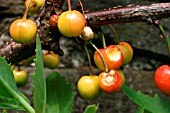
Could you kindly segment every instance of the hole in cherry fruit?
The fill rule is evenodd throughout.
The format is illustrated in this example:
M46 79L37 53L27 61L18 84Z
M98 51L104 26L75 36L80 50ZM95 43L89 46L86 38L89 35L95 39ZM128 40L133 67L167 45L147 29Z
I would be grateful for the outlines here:
M112 83L113 80L114 82L114 80L113 76L110 76L110 75L106 77L105 80L107 83Z
M102 82L105 86L109 86L113 85L116 81L117 77L116 79L115 71L111 71L108 73L104 73L103 76Z
M110 48L107 50L107 54L108 58L112 61L117 61L121 59L121 52L117 49L119 48L113 47L115 48Z

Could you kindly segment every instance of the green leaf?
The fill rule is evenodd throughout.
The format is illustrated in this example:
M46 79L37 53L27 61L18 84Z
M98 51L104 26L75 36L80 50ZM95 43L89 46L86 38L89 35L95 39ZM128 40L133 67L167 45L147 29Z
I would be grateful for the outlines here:
M135 113L144 113L144 110L141 106L140 109L139 107Z
M5 109L1 112L3 113L7 113L7 111Z
M157 94L153 97L151 97L142 93L139 91L137 92L128 87L129 86L124 85L123 88L124 93L135 103L140 107L143 107L143 109L152 113L170 113L170 106L169 108L170 102L164 100L160 98Z
M59 73L55 72L54 72L50 74L46 80L47 92L47 104L46 113L70 113L72 112L73 100L74 96L71 85L66 82L65 78L60 75Z
M1 88L0 93L1 96L12 97L11 93L8 92L11 91L11 90L17 93L18 93L18 90L16 84L14 80L13 71L12 73L11 67L6 61L5 56L4 58L0 57L0 68L1 66L0 71L0 90Z
M6 109L17 110L21 110L25 111L25 108L22 104L21 106L21 102L20 104L16 99L12 98L4 97L5 96L0 96L0 108Z
M94 103L94 105L88 105L84 112L82 113L96 113L97 112L98 104L97 107Z
M6 62L5 58L0 57L0 68L1 66L0 71L0 88L1 104L3 106L0 106L1 107L4 107L5 104L6 106L8 102L8 106L12 106L12 104L14 104L18 103L16 106L16 108L12 108L15 109L17 109L17 106L18 104L20 108L20 105L22 105L24 109L22 110L28 111L32 113L34 113L34 111L32 107L30 105L27 98L20 92L19 91L14 80L14 76L12 70L11 71L11 66ZM14 101L11 101L12 100ZM12 103L13 102L15 103Z
M6 97L10 97L11 99L12 96L10 92L9 94L9 91L3 86L4 85L0 83L0 95ZM1 75L0 74L0 76L1 76Z
M35 111L37 113L45 113L46 103L46 89L45 76L43 63L42 56L42 50L39 36L37 36L36 39L36 59L34 60L35 62L35 68L36 68L34 76L33 74L34 84L34 96L33 94L34 98L33 100Z

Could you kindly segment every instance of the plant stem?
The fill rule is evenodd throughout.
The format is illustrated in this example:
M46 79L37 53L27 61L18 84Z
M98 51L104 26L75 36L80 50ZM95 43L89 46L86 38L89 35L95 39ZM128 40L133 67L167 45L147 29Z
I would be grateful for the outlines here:
M21 66L19 61L18 66L18 71L20 71L21 70L20 66Z
M4 30L0 33L0 39L2 35L10 29L8 28Z
M56 1L52 0L52 6L54 10L55 14L57 11L54 4L54 2Z
M170 40L169 37L167 37L164 30L161 23L160 25L159 23L159 27L161 34L162 34L164 39L167 46L169 56L170 58L170 42L169 44Z
M27 110L29 113L35 113L35 111L26 100L19 95L19 92L16 92L9 87L8 88L7 84L3 84L6 89L7 87L7 89L15 99L21 103Z
M99 33L101 34L102 44L103 42L103 48L106 48L106 44L105 39L103 32Z
M71 4L70 0L68 0L68 8L70 12L71 10Z
M81 0L79 0L79 1L81 8L83 14L84 16L84 10ZM87 20L86 22L86 27L87 25Z
M30 0L28 4L24 13L23 19L26 20L28 11L31 3L33 1L31 0Z
M87 56L89 64L89 69L90 73L89 73L91 77L92 73L92 67L90 55L86 45L85 43L84 46Z
M103 56L97 47L90 41L89 42L96 50L97 52L98 50L98 54L99 53L101 58L102 58L103 63L105 67L105 71L108 72L108 68L106 64L105 60Z
M110 23L109 26L113 32L115 36L117 44L118 43L120 42L120 41L118 36L115 30Z

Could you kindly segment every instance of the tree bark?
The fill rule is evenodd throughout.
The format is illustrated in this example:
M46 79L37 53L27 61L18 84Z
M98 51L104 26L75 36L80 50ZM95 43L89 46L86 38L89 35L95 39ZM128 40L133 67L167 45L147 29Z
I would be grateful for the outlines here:
M85 17L90 25L93 26L99 26L103 25L112 24L117 23L115 24L124 23L141 22L145 22L151 24L153 24L153 20L158 20L162 18L165 18L170 17L170 3L155 3L157 4L147 5L139 6L135 6L131 5L126 7L116 7L99 11L93 12L89 12L85 14Z
M154 20L158 20L162 18L165 18L170 17L170 3L159 3L155 4L139 6L132 6L134 5L123 7L116 7L103 10L94 12L86 12L84 16L85 16L86 19L88 24L93 27L116 23L117 24L121 23L142 22L153 24ZM39 23L41 23L39 28L38 29L41 38L42 48L45 49L51 50L61 55L63 54L61 49L60 48L59 43L59 39L62 35L58 32L49 31L49 23L48 23L50 15L55 12L57 11L61 11L62 6L65 0L56 0L53 5L52 0L47 0L46 3L45 8L45 12L36 21ZM0 56L6 56L8 62L12 64L14 64L34 54L35 54L35 41L32 42L28 44L19 44L11 42L6 45L2 47L0 47ZM28 51L28 47L30 47L29 52ZM27 53L28 54L23 54L23 53ZM55 2L57 1L59 1L59 2ZM56 8L53 7L55 6Z

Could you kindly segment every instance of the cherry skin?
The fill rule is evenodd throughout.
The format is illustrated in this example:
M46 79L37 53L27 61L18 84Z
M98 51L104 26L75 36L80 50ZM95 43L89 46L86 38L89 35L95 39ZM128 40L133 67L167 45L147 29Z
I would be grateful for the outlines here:
M166 65L163 65L161 66L155 71L154 80L157 87L161 92L169 96L170 96L170 66Z
M121 75L123 81L123 85L125 82L125 77L123 72L119 70L116 71Z
M53 15L50 17L49 24L51 29L54 30L58 29L58 21L59 15Z
M78 36L82 33L85 26L85 23L86 21L83 15L83 13L82 15L79 11L73 10L74 11L69 11L63 12L60 16L58 20L58 26L59 30L61 33L62 34L67 37L74 37Z
M24 20L26 19L18 19L13 22L12 23L10 26L10 33L11 37L15 42L20 43L27 43L32 41L36 35L37 31L37 29L36 25L32 20L28 19Z
M122 87L123 83L123 80L120 74L115 70L111 70L108 72L104 72L100 73L99 78L99 84L102 90L107 93L115 93L119 91Z
M22 70L13 70L14 78L15 81L18 87L25 86L28 81L28 75L26 71Z
M32 13L36 13L40 11L40 8L44 5L45 1L46 0L32 0L29 7L29 12ZM26 0L25 3L25 7L27 7L28 3L29 5L30 0Z
M59 63L59 59L58 55L51 51L50 52L46 51L43 56L43 60L44 66L50 68L48 69L53 69L57 68Z
M99 86L99 77L95 75L90 75L92 76L82 76L79 80L77 86L79 93L83 98L88 99L95 99L100 96L102 92L101 91L100 87Z
M99 50L101 53L105 61L108 68L108 70L119 69L121 67L123 60L122 54L120 50L117 46L113 45L111 45L103 49L99 49ZM100 70L105 71L106 71L105 68L103 61L99 53L97 52L99 51L95 51L93 58L94 58L94 61L96 65Z
M121 42L116 46L121 50L123 57L123 62L122 66L126 65L127 64L132 60L133 56L133 50L131 46L131 45L126 42Z

